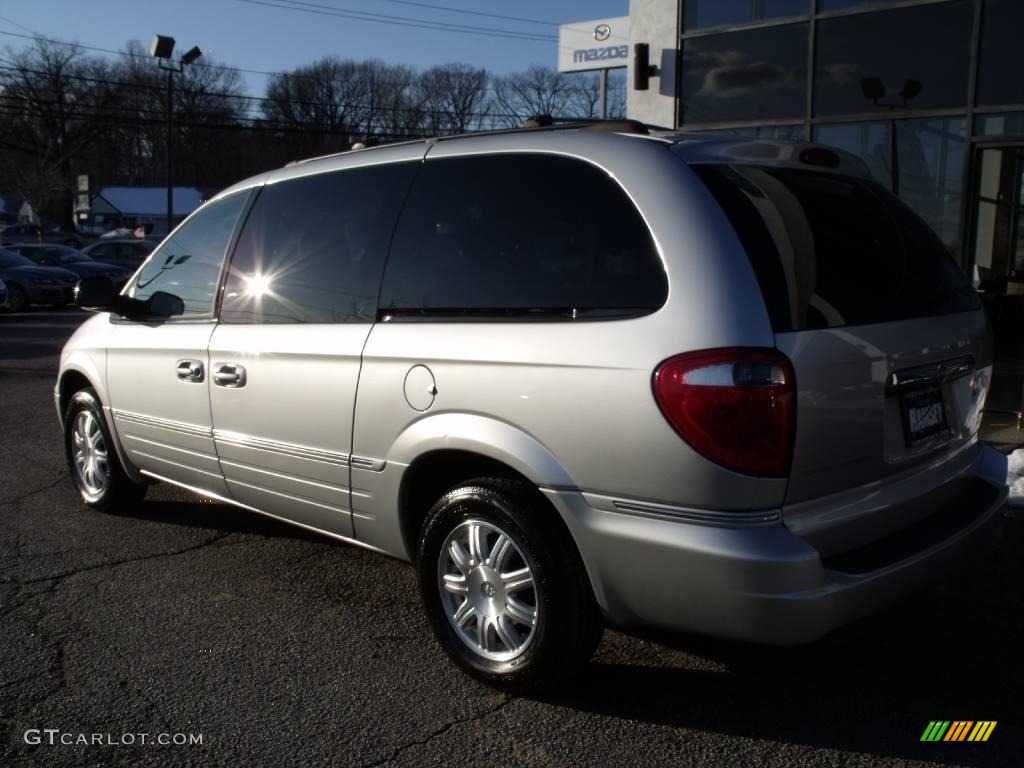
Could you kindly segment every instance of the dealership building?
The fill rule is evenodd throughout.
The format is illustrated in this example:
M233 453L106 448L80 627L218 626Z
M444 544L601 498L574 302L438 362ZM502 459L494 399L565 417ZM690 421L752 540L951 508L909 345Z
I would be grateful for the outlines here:
M628 22L629 58L627 117L658 125L695 130L727 130L751 136L809 139L840 147L862 157L875 177L918 211L951 247L968 273L999 291L1024 294L1024 211L1021 186L1024 179L1024 80L1019 67L1024 39L1024 2L1020 0L631 0ZM636 82L638 45L649 55L648 82Z

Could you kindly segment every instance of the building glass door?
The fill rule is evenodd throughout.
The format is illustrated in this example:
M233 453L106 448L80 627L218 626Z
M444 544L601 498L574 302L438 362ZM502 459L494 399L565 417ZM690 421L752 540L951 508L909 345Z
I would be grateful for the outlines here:
M978 150L976 166L976 206L974 256L976 278L983 290L1014 294L1024 292L1024 146L984 147Z
M999 442L1021 442L1024 437L1021 413L1024 408L1024 145L982 146L976 150L974 169L974 223L972 247L975 280L992 321L995 345L994 374L988 402L988 437Z

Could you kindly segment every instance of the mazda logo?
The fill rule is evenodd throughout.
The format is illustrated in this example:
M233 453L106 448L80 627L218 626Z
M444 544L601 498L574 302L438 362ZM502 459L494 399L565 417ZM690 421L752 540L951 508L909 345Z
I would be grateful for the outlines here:
M600 24L594 28L593 34L594 40L601 42L606 40L610 37L611 29L608 24Z

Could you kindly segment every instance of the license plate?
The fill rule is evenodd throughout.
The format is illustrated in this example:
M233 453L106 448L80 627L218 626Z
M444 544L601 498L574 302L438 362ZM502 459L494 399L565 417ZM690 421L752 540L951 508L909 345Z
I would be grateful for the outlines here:
M943 432L945 428L945 420L941 389L938 385L925 387L902 393L901 404L905 441L908 447L914 447Z

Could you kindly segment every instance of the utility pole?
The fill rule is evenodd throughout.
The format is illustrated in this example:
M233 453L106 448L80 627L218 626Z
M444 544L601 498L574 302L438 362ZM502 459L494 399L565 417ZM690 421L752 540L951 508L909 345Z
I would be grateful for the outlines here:
M167 186L167 204L166 221L167 235L172 230L174 217L173 198L174 183L173 172L174 138L173 122L174 74L184 74L185 67L200 58L202 52L198 47L194 47L185 53L177 63L172 60L175 44L174 37L155 35L151 43L150 52L152 57L157 58L159 67L167 71L167 114L166 119L167 135L166 146Z
M608 69L605 68L600 70L600 93L599 109L601 119L607 119L608 95Z
M174 188L173 175L174 138L173 127L173 82L174 71L168 67L167 72L167 115L166 126L167 130L166 145L166 164L167 196L166 233L170 233L173 227L173 192Z

